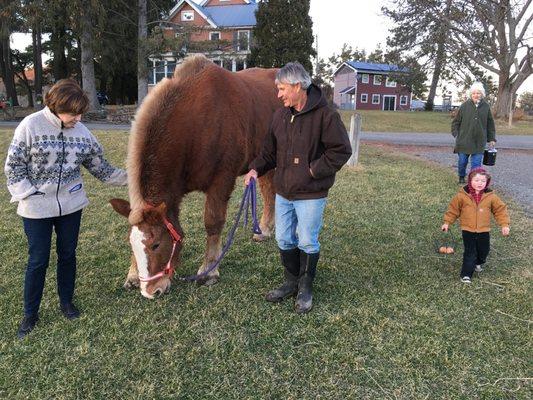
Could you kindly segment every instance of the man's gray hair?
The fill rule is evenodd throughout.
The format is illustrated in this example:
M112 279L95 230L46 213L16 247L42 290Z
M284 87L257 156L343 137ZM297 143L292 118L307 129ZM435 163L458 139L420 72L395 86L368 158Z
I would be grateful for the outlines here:
M482 95L484 98L486 95L485 88L481 82L474 82L469 89L468 94L470 98L471 94L475 91L479 91Z
M275 82L277 84L281 83L294 85L300 83L302 88L302 89L306 90L311 84L311 79L309 74L300 63L296 62L290 62L277 71Z

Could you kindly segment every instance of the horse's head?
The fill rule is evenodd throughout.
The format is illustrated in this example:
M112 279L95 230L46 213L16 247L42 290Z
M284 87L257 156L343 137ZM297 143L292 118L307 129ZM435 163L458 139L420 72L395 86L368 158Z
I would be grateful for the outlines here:
M119 199L112 199L110 202L115 211L129 219L131 227L129 234L129 239L136 262L141 292L144 297L152 299L157 295L165 293L170 289L171 279L181 248L181 232L175 230L174 226L168 221L166 214L166 205L163 203L157 206L146 206L141 209L132 211L129 202Z

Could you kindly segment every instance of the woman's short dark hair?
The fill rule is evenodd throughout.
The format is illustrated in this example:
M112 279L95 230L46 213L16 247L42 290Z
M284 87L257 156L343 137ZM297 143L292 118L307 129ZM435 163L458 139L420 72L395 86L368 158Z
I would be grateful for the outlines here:
M54 114L66 113L76 115L82 114L86 112L89 106L89 99L85 93L75 80L71 79L62 79L52 86L45 96L45 104Z

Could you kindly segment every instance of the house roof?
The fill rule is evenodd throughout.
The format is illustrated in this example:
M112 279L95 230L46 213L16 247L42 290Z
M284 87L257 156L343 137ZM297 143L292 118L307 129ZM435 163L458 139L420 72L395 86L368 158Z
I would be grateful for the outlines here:
M340 91L339 94L354 94L355 92L355 86L350 86Z
M218 27L223 27L256 26L255 12L257 9L257 4L252 4L205 7L204 8Z
M183 5L188 4L207 20L210 25L216 28L242 27L255 26L256 24L255 13L259 5L254 1L250 1L249 4L218 6L203 6L198 4L191 0L180 0L170 12L169 19L172 19L179 11Z
M375 72L379 73L386 74L393 72L409 72L409 68L400 68L396 65L391 64L387 64L373 63L357 61L347 61L341 64L334 74L336 74L343 66L347 66L355 71L362 72Z

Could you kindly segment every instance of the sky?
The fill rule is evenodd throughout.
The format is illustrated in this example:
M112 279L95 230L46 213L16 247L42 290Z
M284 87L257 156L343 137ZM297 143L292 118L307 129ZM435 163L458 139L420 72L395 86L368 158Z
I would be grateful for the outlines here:
M366 50L367 54L373 51L380 43L385 50L388 29L391 24L390 20L381 13L381 7L389 2L385 0L311 0L310 15L313 21L313 31L317 39L319 57L326 59L335 54L339 54L344 42L352 47ZM11 37L14 47L22 49L32 41L29 35L22 35L16 34ZM530 76L518 91L519 94L526 91L533 92L533 76ZM203 0L193 0L199 3Z

